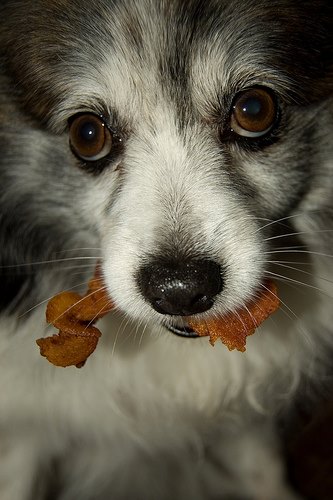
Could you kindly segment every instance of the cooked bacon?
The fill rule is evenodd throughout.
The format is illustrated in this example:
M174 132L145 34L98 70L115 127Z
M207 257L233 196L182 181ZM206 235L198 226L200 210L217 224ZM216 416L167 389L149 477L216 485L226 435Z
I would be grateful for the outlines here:
M89 283L87 292L84 296L68 291L58 294L49 301L46 312L46 319L48 323L52 324L59 329L59 333L50 337L38 339L36 342L40 348L41 355L46 357L52 364L63 367L72 366L82 367L85 363L87 359L95 350L101 333L93 324L112 310L113 305L107 293L99 267L97 267L94 277Z
M218 318L209 319L205 321L201 320L191 319L189 322L190 327L200 336L209 336L212 346L219 339L231 350L236 349L243 352L246 350L246 342L247 336L252 335L257 327L273 313L278 309L280 302L277 293L277 288L274 282L266 281L263 290L254 300L244 307L235 312L224 315Z

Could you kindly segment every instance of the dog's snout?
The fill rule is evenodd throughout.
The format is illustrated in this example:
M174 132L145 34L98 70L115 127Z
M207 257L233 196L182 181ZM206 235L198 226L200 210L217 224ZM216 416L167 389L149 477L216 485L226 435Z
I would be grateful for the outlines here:
M162 314L187 316L206 311L212 307L216 295L222 290L223 282L221 270L221 266L213 261L209 260L192 260L194 261L176 262L178 263L171 262L157 261L141 268L138 277L138 281L141 292L146 300L149 302L156 311Z

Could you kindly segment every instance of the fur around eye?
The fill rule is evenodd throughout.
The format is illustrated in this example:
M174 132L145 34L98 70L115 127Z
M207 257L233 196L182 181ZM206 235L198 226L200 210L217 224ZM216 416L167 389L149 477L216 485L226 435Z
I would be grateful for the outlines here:
M86 161L96 161L101 159L110 154L112 147L112 134L104 122L100 117L90 113L81 114L81 113L71 118L69 125L69 140L70 146L74 154L80 159Z
M259 88L255 88L244 91L237 95L233 103L230 124L232 131L240 136L254 138L263 136L271 130L277 119L277 104L273 94L269 89Z

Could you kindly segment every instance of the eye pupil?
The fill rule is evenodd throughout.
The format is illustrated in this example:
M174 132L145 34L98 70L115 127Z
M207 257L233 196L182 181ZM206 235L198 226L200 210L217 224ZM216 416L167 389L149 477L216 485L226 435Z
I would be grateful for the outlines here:
M80 135L82 139L83 140L90 141L94 140L97 134L96 126L91 122L85 122L87 123L83 123L80 128Z
M262 106L260 101L257 99L253 98L249 98L246 102L242 109L242 111L250 116L255 117L259 115L262 110Z

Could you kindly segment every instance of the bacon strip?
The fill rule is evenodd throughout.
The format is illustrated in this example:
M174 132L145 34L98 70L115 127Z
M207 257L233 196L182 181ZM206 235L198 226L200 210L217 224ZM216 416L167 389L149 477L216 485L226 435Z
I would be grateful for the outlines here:
M238 311L220 317L205 321L193 319L188 320L190 327L200 336L209 336L212 346L219 339L231 350L237 349L243 353L246 349L246 342L247 336L252 335L257 327L273 313L278 309L280 302L277 293L277 287L273 281L266 281L264 289L256 299Z
M83 296L69 291L60 293L51 299L47 305L46 316L47 322L53 325L59 330L58 334L37 340L41 355L47 358L54 365L63 367L70 366L82 367L88 358L96 349L101 333L94 325L96 321L110 312L115 307L108 296L99 265L97 266L95 274L89 283L87 293ZM231 350L245 351L247 337L253 334L256 328L279 307L280 302L277 293L276 285L271 281L267 281L261 294L245 307L233 313L205 321L193 318L188 321L190 327L200 336L209 336L212 346L219 339Z
M59 329L59 333L50 337L38 339L36 342L40 348L41 355L46 357L48 361L57 366L65 367L70 366L82 367L85 363L88 357L93 353L97 346L101 333L93 324L112 310L113 305L105 290L105 287L99 266L97 267L94 278L89 282L87 293L83 296L72 292L63 292L57 295L50 300L47 306L46 317L47 322Z

